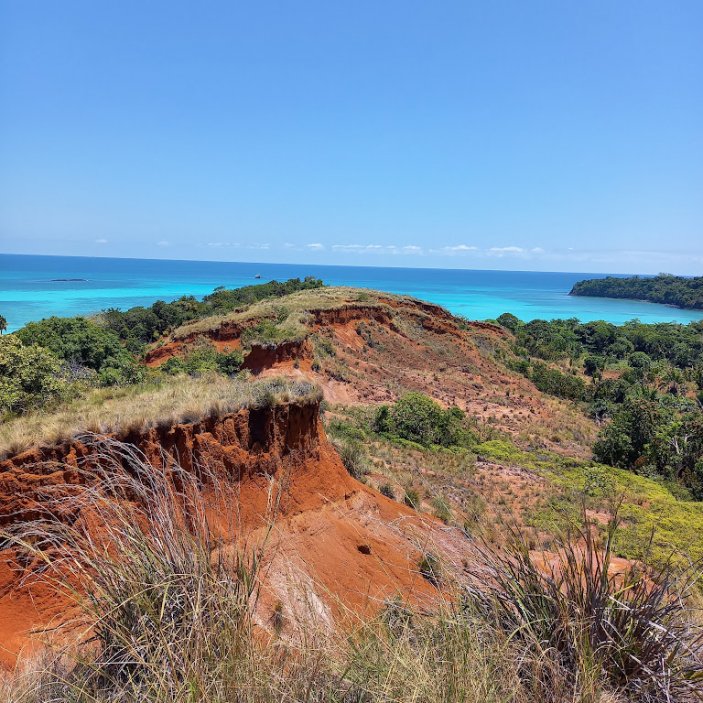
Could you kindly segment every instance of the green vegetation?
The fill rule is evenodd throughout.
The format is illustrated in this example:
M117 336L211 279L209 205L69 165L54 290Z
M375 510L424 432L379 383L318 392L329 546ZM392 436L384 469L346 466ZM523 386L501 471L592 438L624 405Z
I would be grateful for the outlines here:
M34 345L44 347L53 353L58 359L62 360L72 376L85 378L85 371L97 373L98 382L102 385L115 385L134 382L140 379L141 371L132 355L123 347L119 338L115 333L83 317L67 318L52 317L41 321L29 323L14 334L26 345Z
M641 473L652 473L687 486L697 500L703 500L703 413L695 409L684 409L645 397L629 397L613 416L613 420L602 431L594 447L594 458L601 462L624 468L634 468Z
M0 336L6 331L7 327L7 322L6 318L2 315L0 315Z
M506 313L497 320L515 335L514 358L507 361L510 367L531 379L539 390L555 396L582 402L587 413L604 425L594 449L594 456L598 461L679 482L693 492L695 497L703 500L703 415L701 411L703 396L703 323L646 325L635 321L619 326L600 321L581 324L576 320L533 321L525 324Z
M520 449L507 439L487 441L476 446L475 450L482 459L510 466L519 466L534 472L548 481L549 488L535 507L530 510L527 519L528 523L551 533L574 528L581 520L580 507L585 499L588 510L610 513L617 508L622 521L614 547L618 556L630 559L638 559L661 565L671 560L687 563L703 560L703 503L693 500L662 479L654 479L617 468L568 458L549 452L534 453Z
M644 277L636 276L623 278L617 277L609 277L598 279L591 279L578 282L572 288L570 295L634 299L673 305L683 308L696 309L703 309L703 277L684 277L667 274L660 274L655 277Z
M241 306L264 300L280 298L291 293L321 288L323 283L310 277L303 280L294 279L281 283L275 281L233 290L217 289L201 301L191 298L182 298L172 303L157 302L149 308L132 308L126 311L108 310L95 319L53 317L29 324L11 335L3 336L0 353L2 377L0 381L0 413L21 414L44 405L51 410L56 401L88 392L91 388L139 384L162 375L221 373L231 377L241 369L244 355L238 350L219 352L209 342L195 342L184 356L170 359L158 370L149 370L142 365L138 356L143 352L146 343L187 320L225 313ZM258 339L265 335L267 320L261 329L250 331L248 337Z
M62 373L62 367L59 361L50 351L38 346L25 346L19 338L12 335L0 337L0 414L11 413L16 414L23 413L35 408L42 408L65 396L68 389L68 384Z
M343 464L351 476L359 480L368 472L367 457L367 452L365 447L359 440L352 438L335 440L334 444L337 449Z
M458 408L454 407L446 410L430 398L420 393L411 392L404 395L392 406L383 405L378 408L373 425L375 431L425 446L437 445L446 447L455 446L466 446L473 442L474 437L467 425L465 414Z
M244 358L240 349L220 352L207 340L198 340L184 355L172 357L162 364L159 371L172 375L187 374L192 376L212 372L218 372L227 376L232 376L239 372L242 366Z
M286 296L298 291L319 289L324 285L322 281L313 277L307 277L302 280L295 278L281 283L276 281L233 289L219 288L199 301L192 296L185 296L171 303L158 301L149 307L135 307L125 311L110 309L101 313L101 321L110 330L115 333L130 351L136 354L141 353L146 345L186 323L212 316L224 315L238 309L262 300Z

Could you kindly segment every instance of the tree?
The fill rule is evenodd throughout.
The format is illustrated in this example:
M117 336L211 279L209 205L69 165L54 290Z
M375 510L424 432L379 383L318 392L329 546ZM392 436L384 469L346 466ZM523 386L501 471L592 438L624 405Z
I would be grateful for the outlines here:
M586 375L590 376L595 377L599 376L602 369L604 365L604 361L601 357L595 356L587 356L584 360L584 371Z
M514 314L507 312L502 314L497 318L497 322L503 327L514 333L518 330L517 329L523 324Z
M22 413L58 398L65 392L67 386L62 376L61 362L49 351L39 346L25 346L16 335L0 336L0 412Z
M31 322L16 333L24 344L42 346L52 351L55 356L65 361L99 371L109 358L115 359L126 353L118 337L112 332L83 317L68 318L53 317L37 322Z
M2 335L7 328L7 321L5 317L1 315L0 316L0 335Z

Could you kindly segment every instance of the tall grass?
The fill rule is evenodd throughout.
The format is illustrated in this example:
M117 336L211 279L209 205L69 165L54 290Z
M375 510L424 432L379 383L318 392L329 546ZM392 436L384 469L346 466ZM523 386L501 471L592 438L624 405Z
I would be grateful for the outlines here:
M494 617L500 629L532 655L530 661L540 659L551 664L534 671L525 668L521 675L538 679L540 687L556 689L550 678L570 681L569 687L579 691L584 700L597 700L597 691L605 687L629 700L655 703L673 701L703 700L703 630L695 624L691 610L701 581L701 563L676 572L667 564L655 571L639 564L613 564L613 547L618 526L617 516L610 521L602 541L598 539L594 529L584 518L584 526L577 534L558 537L554 553L535 555L518 531L511 529L507 548L499 549L486 543L481 548L480 587L470 589L470 600L488 616Z
M433 613L421 613L397 601L389 602L375 619L323 637L308 629L295 635L257 620L256 609L267 540L254 549L223 542L224 533L210 524L211 510L237 527L236 497L203 467L191 474L170 462L151 467L136 450L119 442L99 440L100 476L70 497L46 496L47 513L40 519L20 525L3 536L35 564L34 577L48 580L78 605L76 615L65 625L64 634L74 642L0 688L0 699L9 703L256 703L291 702L370 703L612 703L616 701L690 701L700 693L700 641L684 615L688 582L675 581L668 573L652 574L640 569L618 576L610 575L612 533L601 546L585 532L579 544L563 542L552 566L538 563L516 533L514 542L505 552L482 546L476 568L481 581L454 605L440 605ZM276 491L270 487L269 518L272 529L277 515Z
M219 687L227 669L241 657L240 648L251 643L250 607L256 596L259 552L236 552L236 558L218 557L222 528L215 532L209 522L203 487L223 499L215 500L219 517L232 500L205 467L200 467L196 476L165 460L163 467L153 468L135 448L112 440L95 439L93 458L98 457L99 474L85 467L87 484L69 497L47 494L45 516L16 526L3 536L36 566L34 576L48 580L67 601L78 606L75 616L62 624L65 639L74 641L73 664L67 672L41 676L36 697L26 700L87 701L188 701L221 699ZM236 509L227 516L233 532L237 521Z

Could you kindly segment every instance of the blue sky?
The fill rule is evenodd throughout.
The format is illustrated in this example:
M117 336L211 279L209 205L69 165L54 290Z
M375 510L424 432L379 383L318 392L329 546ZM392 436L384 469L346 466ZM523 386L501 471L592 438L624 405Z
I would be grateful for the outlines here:
M698 0L665 3L646 0L439 2L394 1L320 2L213 2L0 0L0 252L26 253L536 270L703 273L703 4Z

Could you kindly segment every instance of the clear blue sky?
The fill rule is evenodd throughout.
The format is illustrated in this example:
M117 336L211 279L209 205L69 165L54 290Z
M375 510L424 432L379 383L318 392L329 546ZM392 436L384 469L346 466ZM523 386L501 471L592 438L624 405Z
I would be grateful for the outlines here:
M660 0L427 2L385 0L259 2L0 0L0 252L380 265L703 274L703 2Z

